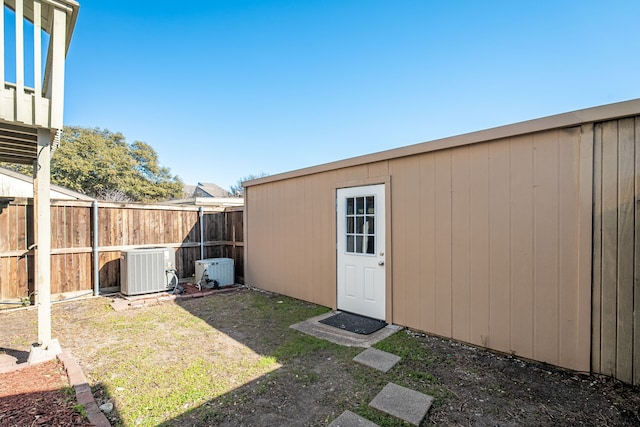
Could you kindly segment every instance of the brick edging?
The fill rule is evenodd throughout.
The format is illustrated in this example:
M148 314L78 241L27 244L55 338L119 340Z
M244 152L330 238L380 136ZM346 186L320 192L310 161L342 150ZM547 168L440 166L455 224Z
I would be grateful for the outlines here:
M99 408L94 398L85 376L82 370L69 351L64 351L56 357L64 364L69 380L70 386L74 387L76 395L77 402L85 408L87 417L94 426L101 427L109 427L111 426L105 415Z

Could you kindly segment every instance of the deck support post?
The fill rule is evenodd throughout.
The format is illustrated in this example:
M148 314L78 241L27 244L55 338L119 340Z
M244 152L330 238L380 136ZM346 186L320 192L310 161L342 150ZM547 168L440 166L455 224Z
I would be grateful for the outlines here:
M37 138L38 148L37 160L34 165L34 195L36 250L35 263L35 282L38 325L38 346L33 346L29 358L29 364L53 358L62 351L57 340L52 340L51 325L51 237L50 176L51 144L50 129L39 129Z

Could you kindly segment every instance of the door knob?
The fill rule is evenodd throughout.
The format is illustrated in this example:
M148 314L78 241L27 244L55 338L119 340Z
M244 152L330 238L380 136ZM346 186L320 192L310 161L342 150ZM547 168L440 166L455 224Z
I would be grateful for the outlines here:
M384 265L384 261L379 261L378 264L379 266L383 266Z

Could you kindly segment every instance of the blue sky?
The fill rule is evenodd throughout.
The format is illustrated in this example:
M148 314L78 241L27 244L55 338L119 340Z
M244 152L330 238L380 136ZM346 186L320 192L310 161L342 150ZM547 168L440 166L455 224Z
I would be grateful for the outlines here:
M640 98L640 2L633 0L532 0L487 1L370 0L217 0L180 2L159 0L83 0L67 59L65 123L122 132L130 143L138 139L156 148L161 163L188 183L213 182L227 188L243 176L264 172L272 174L445 137L589 107Z

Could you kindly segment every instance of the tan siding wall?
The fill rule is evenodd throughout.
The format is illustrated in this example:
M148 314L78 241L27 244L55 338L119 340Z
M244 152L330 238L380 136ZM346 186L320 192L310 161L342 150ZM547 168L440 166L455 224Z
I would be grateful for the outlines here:
M578 311L578 293L588 291L590 283L578 280L578 253L582 250L578 224L580 168L580 127L517 137L446 150L391 161L393 229L393 323L575 369L588 370L588 342L577 338L590 328L588 310Z
M389 320L397 324L506 352L579 370L589 370L590 298L590 277L580 279L580 267L585 258L590 272L591 239L590 222L585 227L580 220L586 209L590 216L591 200L582 200L580 195L591 192L591 170L591 138L582 136L580 127L547 131L408 156L371 164L333 170L250 186L247 190L247 284L335 308L335 187L361 185L382 176L389 175L391 227L387 235L391 242L390 262L392 290L387 298L391 300Z
M589 289L589 281L578 282L578 258L580 239L578 226L580 161L580 128L528 135L435 152L391 161L393 212L393 319L395 323L526 357L576 369L588 369L588 359L579 354L589 350L578 345L578 332L590 328L588 316L579 317L579 293Z
M594 372L613 376L627 383L640 384L640 318L637 314L640 308L640 208L637 203L640 198L640 117L625 119L595 124L594 171L593 309L592 348L592 368Z
M251 260L246 266L246 283L264 289L334 308L336 304L336 281L335 188L344 183L388 175L387 161L374 164L339 170L261 185L248 187L246 191L247 227L246 232L247 258Z

